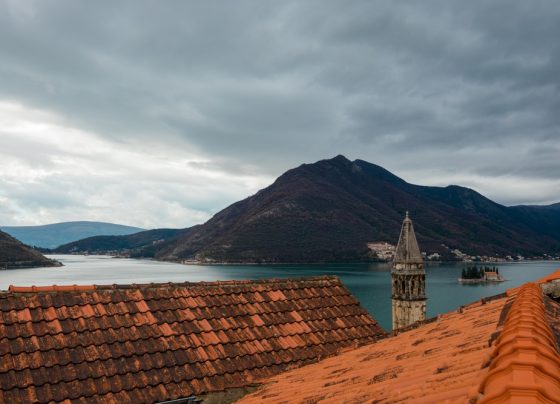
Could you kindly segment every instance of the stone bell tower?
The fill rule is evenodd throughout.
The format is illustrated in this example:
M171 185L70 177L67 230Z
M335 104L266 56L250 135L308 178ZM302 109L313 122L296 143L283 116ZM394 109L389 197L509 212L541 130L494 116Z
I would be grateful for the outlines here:
M418 321L425 319L426 307L425 282L425 273L423 259L416 238L413 227L412 221L406 211L406 216L403 222L399 240L396 249L391 271L392 279L392 325L393 329L401 328Z

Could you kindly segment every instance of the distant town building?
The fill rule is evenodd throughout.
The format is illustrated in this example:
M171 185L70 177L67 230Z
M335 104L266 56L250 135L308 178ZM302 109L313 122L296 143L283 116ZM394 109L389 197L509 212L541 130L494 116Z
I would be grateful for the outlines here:
M373 242L367 243L368 248L375 253L378 258L387 261L392 261L394 257L396 246L384 241L379 241L377 242Z
M441 259L441 255L439 253L435 252L427 256L428 259L431 260L437 261Z
M423 258L418 245L414 231L412 221L407 213L403 222L399 240L397 245L391 273L392 277L392 323L393 329L401 328L425 319L426 307L425 284L425 274Z

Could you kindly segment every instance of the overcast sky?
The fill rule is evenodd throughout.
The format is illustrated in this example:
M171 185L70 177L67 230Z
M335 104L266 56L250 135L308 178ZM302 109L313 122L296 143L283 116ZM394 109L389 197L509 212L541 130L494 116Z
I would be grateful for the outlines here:
M560 4L557 0L453 1L325 1L98 1L0 0L0 225L42 224L70 220L99 220L146 227L184 227L200 223L229 204L257 192L290 167L341 154L379 164L408 181L423 185L466 185L503 204L546 204L560 201Z

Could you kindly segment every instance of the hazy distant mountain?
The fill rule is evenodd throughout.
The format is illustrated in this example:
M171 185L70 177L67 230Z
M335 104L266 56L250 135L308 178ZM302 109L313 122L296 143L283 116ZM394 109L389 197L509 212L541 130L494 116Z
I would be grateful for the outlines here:
M387 241L396 244L405 211L410 211L422 251L443 252L442 244L473 254L498 255L514 254L535 255L560 251L560 210L558 204L545 207L524 206L506 207L496 203L470 189L458 186L432 187L409 184L381 167L361 160L350 161L341 155L332 159L302 165L283 174L273 184L250 197L234 204L218 213L209 221L157 251L156 256L162 259L177 259L198 256L222 261L291 262L351 261L368 259L366 243L373 241Z
M89 237L103 235L125 235L139 232L145 229L116 224L100 222L84 221L78 221L74 222L67 222L38 226L7 226L1 227L1 230L11 235L26 244L33 246L45 248L54 248L63 244Z
M11 236L5 233L0 231L0 270L7 268L19 268L45 266L56 266L59 264L55 261L49 260L37 251L23 244Z
M167 243L173 242L176 238L182 235L186 235L191 229L157 229L144 231L128 235L114 236L96 236L87 238L62 245L55 249L54 253L62 254L86 252L95 254L111 252L126 252L137 257L153 257L155 252L163 247Z

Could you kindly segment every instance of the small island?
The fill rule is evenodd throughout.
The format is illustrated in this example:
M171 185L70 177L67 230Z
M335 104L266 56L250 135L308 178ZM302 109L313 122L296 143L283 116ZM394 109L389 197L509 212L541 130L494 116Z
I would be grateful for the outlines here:
M461 276L457 281L464 283L471 283L494 282L502 282L506 280L500 275L498 268L494 266L492 267L485 266L480 268L475 265L467 268L463 268Z

